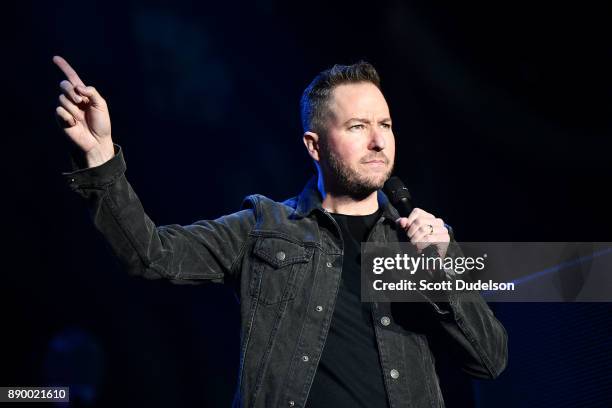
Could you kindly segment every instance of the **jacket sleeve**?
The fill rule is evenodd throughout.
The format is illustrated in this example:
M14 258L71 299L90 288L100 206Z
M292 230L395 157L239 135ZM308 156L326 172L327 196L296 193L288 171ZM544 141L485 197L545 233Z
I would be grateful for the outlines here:
M177 283L195 283L203 281L224 282L226 278L235 274L247 242L248 235L255 223L253 210L247 209L209 221L200 221L188 226L172 225L156 226L146 214L140 201L125 176L126 167L121 148L115 144L115 157L98 167L82 169L63 174L72 189L86 200L95 226L100 231L117 257L130 274L142 276L149 279L167 278Z
M497 319L480 294L476 292L465 292L457 294L451 294L449 303L452 310L451 316L446 319L441 319L440 326L445 335L451 340L450 345L451 351L459 361L463 370L468 374L476 378L491 379L498 377L506 367L508 357L507 334L503 326Z
M445 346L466 373L474 377L484 379L492 379L498 377L506 367L508 358L508 341L506 331L478 291L460 291L454 290L446 292L448 302L443 305L439 303L435 305L434 309L438 317L438 334L443 338ZM449 251L456 252L453 256L458 256L462 255L460 248L452 238Z

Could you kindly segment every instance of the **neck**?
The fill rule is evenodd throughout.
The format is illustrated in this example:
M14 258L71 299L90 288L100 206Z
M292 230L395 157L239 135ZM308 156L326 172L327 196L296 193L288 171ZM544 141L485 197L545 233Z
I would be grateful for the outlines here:
M368 215L377 211L379 207L378 205L377 192L375 191L363 198L356 198L349 195L336 192L334 189L326 189L325 183L321 174L319 172L317 186L322 198L322 205L323 209L336 214L353 215Z

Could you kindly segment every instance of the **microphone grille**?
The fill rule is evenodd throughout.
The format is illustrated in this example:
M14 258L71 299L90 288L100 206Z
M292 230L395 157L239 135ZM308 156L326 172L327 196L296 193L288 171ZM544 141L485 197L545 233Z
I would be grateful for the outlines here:
M411 196L408 190L403 183L398 177L394 176L388 179L385 183L383 187L383 191L388 197L392 203L396 203L402 200L406 199L411 201Z

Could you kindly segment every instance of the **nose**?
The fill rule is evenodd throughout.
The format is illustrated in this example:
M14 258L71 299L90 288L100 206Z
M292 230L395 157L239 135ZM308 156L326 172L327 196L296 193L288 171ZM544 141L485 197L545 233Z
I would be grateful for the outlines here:
M373 150L378 152L383 150L386 146L386 142L383 134L380 129L374 127L371 131L370 138L369 147L368 145L369 150Z

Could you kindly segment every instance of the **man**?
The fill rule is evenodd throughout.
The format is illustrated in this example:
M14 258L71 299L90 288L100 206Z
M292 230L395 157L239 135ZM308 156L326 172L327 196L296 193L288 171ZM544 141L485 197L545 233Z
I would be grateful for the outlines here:
M125 166L121 149L112 142L110 120L106 103L94 87L87 87L64 59L55 56L54 61L68 78L60 84L62 92L56 114L66 134L82 151L87 168L65 174L74 190L88 200L95 223L129 272L149 278L165 278L177 282L217 282L232 285L240 299L242 333L240 375L235 405L253 407L425 407L444 406L430 345L440 341L466 372L480 378L494 378L503 371L507 358L506 332L477 293L458 296L445 305L429 302L422 305L360 302L360 243L411 241L421 248L434 243L442 257L451 236L442 220L418 208L403 219L380 190L393 169L395 146L390 115L375 68L364 62L348 66L336 66L319 74L306 89L301 100L304 144L317 169L317 177L312 178L300 195L281 203L259 195L246 197L241 211L210 221L200 221L188 226L172 225L157 227L147 216L124 174Z

